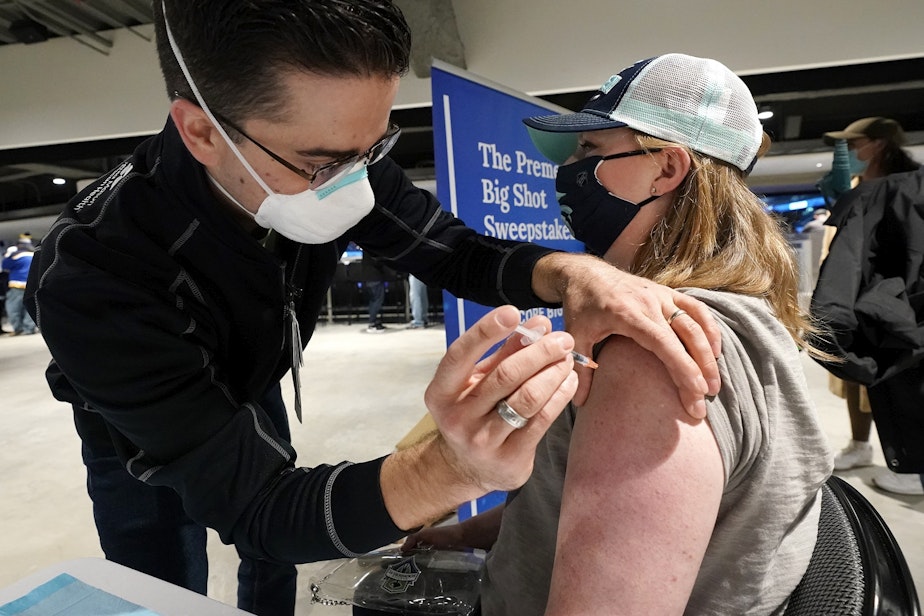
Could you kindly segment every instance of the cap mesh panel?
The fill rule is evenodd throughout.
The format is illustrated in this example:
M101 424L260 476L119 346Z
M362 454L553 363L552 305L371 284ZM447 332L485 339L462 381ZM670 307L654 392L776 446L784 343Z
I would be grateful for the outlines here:
M762 129L756 115L756 106L747 87L737 76L716 61L675 54L668 54L652 62L642 70L629 86L618 107L609 115L612 119L620 121L637 130L657 137L686 145L696 151L727 161L743 169L748 167L756 155L760 145Z

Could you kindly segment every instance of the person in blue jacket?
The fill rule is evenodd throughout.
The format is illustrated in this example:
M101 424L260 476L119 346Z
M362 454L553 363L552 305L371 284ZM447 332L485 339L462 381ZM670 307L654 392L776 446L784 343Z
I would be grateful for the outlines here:
M5 255L2 264L3 271L8 273L8 278L5 302L5 310L14 336L35 334L37 330L35 322L27 311L23 300L30 268L33 260L34 248L30 234L21 234L15 246L11 247Z
M588 355L595 342L613 333L631 337L660 356L676 380L684 407L697 418L705 414L705 394L718 392L719 333L705 305L689 296L609 267L598 258L482 236L442 209L432 195L415 187L388 154L401 132L389 119L401 77L408 69L411 31L399 9L390 0L157 0L153 3L158 54L170 102L167 123L129 158L72 199L37 251L26 300L54 358L46 374L54 396L72 405L102 546L107 558L199 592L207 590L206 526L240 553L238 606L259 615L293 613L297 563L350 556L380 547L486 491L512 489L527 480L537 441L572 394L587 396L590 369L572 370L571 348ZM328 409L312 408L310 396L299 394L301 352L311 337L340 257L351 240L393 268L482 304L500 306L451 346L424 399L440 430L409 450L365 462L298 466L279 384L288 371L295 382L294 412L307 421ZM481 364L477 359L512 332L520 316L518 308L562 305L569 333L555 332L514 353L515 341ZM667 321L679 309L688 316Z

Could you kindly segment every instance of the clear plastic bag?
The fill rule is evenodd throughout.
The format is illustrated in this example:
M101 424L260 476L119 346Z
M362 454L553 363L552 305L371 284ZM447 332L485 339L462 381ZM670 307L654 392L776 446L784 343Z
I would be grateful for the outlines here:
M478 604L483 573L485 553L481 550L467 551L443 550L424 548L405 552L396 547L374 552L348 560L334 561L314 575L310 582L313 603L332 605L354 605L387 613L444 616L454 615L469 616Z

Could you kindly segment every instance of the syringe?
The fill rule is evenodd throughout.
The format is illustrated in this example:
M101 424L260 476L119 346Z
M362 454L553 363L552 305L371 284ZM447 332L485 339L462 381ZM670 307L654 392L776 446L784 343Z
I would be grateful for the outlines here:
M522 323L517 326L516 331L523 335L522 343L525 345L531 344L539 340L545 333L541 330L528 328ZM576 363L595 370L599 366L595 361L575 351L570 352Z

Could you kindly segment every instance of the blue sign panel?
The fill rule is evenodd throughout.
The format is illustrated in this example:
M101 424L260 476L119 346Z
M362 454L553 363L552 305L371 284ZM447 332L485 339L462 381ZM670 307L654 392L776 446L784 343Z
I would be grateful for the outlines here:
M494 84L444 63L435 62L431 71L432 83L434 143L438 200L448 209L470 227L488 236L534 243L566 251L583 251L583 244L575 240L561 218L555 190L556 165L541 155L532 143L522 119L526 117L568 111L536 98ZM491 309L482 305L455 297L444 290L444 308L447 346ZM493 492L473 501L460 505L457 512L459 521L504 502L505 492ZM561 309L537 308L521 312L522 321L538 313L550 317L554 329L564 329Z
M568 111L544 101L490 82L444 63L435 62L432 71L433 121L437 195L442 204L470 227L488 236L535 243L565 251L583 251L583 244L575 240L561 218L555 191L556 165L540 154L531 141L522 119L526 117ZM447 345L491 309L481 305L457 298L444 291L444 305ZM554 329L563 329L562 310L540 308L523 312L524 319L536 313L546 314L552 321Z

